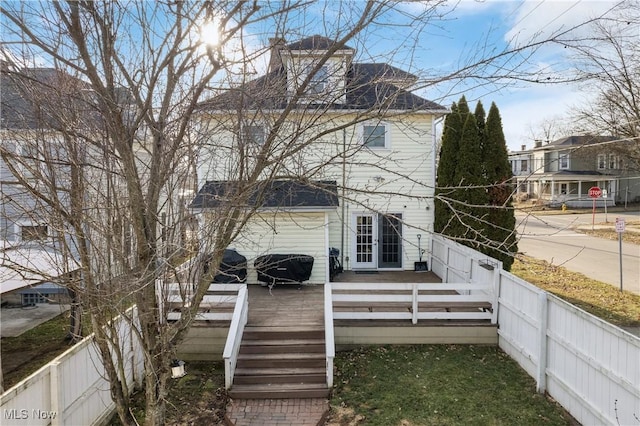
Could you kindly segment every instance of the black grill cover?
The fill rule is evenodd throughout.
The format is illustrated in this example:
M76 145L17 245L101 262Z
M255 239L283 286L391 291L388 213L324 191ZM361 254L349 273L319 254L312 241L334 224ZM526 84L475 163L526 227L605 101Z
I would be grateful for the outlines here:
M213 280L214 283L242 283L246 282L247 270L247 261L246 257L240 254L235 250L229 249L225 249L219 270Z
M282 283L291 283L295 282L300 283L309 279L313 269L314 259L312 256L297 254L273 254L258 257L254 262L258 275L258 280L269 284Z

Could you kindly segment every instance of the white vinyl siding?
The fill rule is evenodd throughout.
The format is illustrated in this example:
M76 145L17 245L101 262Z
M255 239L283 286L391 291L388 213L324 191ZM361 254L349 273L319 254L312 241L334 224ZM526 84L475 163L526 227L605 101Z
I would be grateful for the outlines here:
M345 268L350 269L351 227L351 212L369 210L381 213L401 213L403 218L403 244L402 251L404 268L413 270L413 264L419 257L417 234L422 234L421 247L428 250L430 241L428 237L433 225L434 166L433 115L416 113L368 123L385 124L385 137L392 141L390 149L370 149L362 145L362 124L353 125L333 133L328 133L288 159L286 168L314 180L335 180L340 188L343 183L342 172L346 170L347 205L343 211L341 206L331 213L329 229L330 246L341 250ZM234 170L228 167L234 162L223 154L233 152L229 143L228 149L217 148L215 152L203 153L199 156L199 188L207 180L234 180ZM304 140L307 134L311 137L331 127L339 126L346 120L353 120L356 115L327 113L323 117L326 122L320 122L297 139ZM308 235L305 230L305 240L291 238L293 248L308 244ZM216 144L232 140L232 134L222 135L216 133ZM291 123L285 125L282 132L283 138L290 134L289 128L296 130ZM269 246L270 242L265 240L262 254L275 253ZM283 222L297 220L293 217L281 212ZM347 150L344 167L340 153L344 145ZM277 232L278 245L289 234ZM344 212L345 218L344 229L341 216ZM291 235L297 237L301 234L292 231ZM316 257L314 277L318 269ZM251 229L244 235L251 235ZM327 254L321 253L324 260ZM429 253L425 251L424 260ZM250 253L259 250L253 248ZM338 189L340 197L342 190Z
M259 283L253 262L260 256L270 254L300 254L312 256L314 260L313 270L310 279L302 284L322 284L326 282L326 268L328 253L325 238L325 212L311 213L285 212L281 211L276 214L272 213L263 213L253 219L242 232L241 236L230 246L247 258L248 275L246 280L250 285Z

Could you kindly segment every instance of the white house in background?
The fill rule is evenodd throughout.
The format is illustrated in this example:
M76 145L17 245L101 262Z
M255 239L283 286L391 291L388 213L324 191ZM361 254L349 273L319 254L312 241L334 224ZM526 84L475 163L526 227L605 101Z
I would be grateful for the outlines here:
M44 204L29 194L5 161L0 156L0 192L2 197L0 203L0 292L2 299L20 303L44 303L48 301L67 301L67 289L48 281L77 269L72 253L70 258L62 254L57 228L51 221ZM60 137L51 124L53 119L29 94L46 98L52 87L68 87L73 77L50 68L34 68L12 73L4 62L0 74L1 102L0 114L1 122L0 129L2 150L4 154L22 156L23 163L14 163L16 174L28 184L39 185L33 170L45 170L45 165L39 149L46 149L50 152L59 152L55 147ZM62 187L65 183L60 179L59 183ZM61 187L60 196L64 193ZM47 147L42 146L46 141ZM73 247L73 243L66 246Z
M600 187L607 195L596 200L597 206L612 205L640 200L640 168L624 155L624 148L640 142L636 141L621 140L612 136L584 136L571 136L545 143L537 141L533 149L528 150L523 146L523 150L509 153L509 159L517 188L517 199L534 199L541 203L557 206L564 204L571 207L592 207L593 201L588 194L591 187Z
M221 203L234 201L224 198L228 188L244 184L251 193L245 200L247 209L257 209L258 213L232 245L249 260L248 283L258 282L253 263L258 256L277 253L304 254L315 258L310 283L329 282L328 252L331 247L340 249L340 259L345 270L364 271L391 270L412 270L430 241L429 235L433 228L433 204L436 150L435 124L449 111L444 107L407 91L418 79L413 75L387 64L355 62L355 50L347 46L335 50L324 64L317 63L320 55L334 48L334 40L317 35L289 44L273 39L268 74L202 103L200 110L200 131L209 132L211 145L199 151L198 164L199 191L191 206L199 215L201 227L208 228L207 215L214 215ZM266 155L278 163L280 180L265 184L263 180L274 168L266 167L258 179L243 175L255 161L263 161ZM277 160L278 144L304 144L299 152L283 161ZM284 123L274 122L280 112L292 106L293 110ZM277 124L282 126L275 139L270 133ZM290 102L296 92L302 94L295 106Z

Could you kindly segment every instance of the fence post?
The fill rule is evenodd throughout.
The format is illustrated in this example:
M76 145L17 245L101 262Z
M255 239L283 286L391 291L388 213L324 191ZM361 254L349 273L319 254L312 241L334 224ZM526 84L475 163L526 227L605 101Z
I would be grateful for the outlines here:
M417 324L418 320L418 284L413 282L412 287L412 322L414 325Z
M547 354L547 337L548 315L548 306L547 293L543 291L539 292L538 302L539 304L538 309L539 321L538 319L539 330L538 361L536 379L537 384L536 389L538 393L544 393L546 390L546 376Z
M62 395L62 391L58 367L61 362L57 361L51 363L49 367L50 377L50 387L51 405L50 410L51 426L59 426L61 423L61 416L63 415L61 408L60 399Z
M491 324L497 324L498 318L500 298L502 272L502 268L495 267L493 273L493 289L494 295L493 293L492 313Z

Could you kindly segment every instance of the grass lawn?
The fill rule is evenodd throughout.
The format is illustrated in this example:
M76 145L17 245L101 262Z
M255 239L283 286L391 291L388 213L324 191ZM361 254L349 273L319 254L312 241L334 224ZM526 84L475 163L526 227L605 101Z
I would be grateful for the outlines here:
M572 420L559 405L536 393L534 380L503 352L496 347L455 345L423 345L419 346L394 346L374 347L338 353L335 361L336 367L335 388L331 402L332 412L331 425L345 425L354 424L387 426L392 425L563 425L572 424Z
M71 347L70 341L66 339L69 328L69 313L66 312L15 337L3 337L0 342L4 386L5 390L16 384L40 368Z

